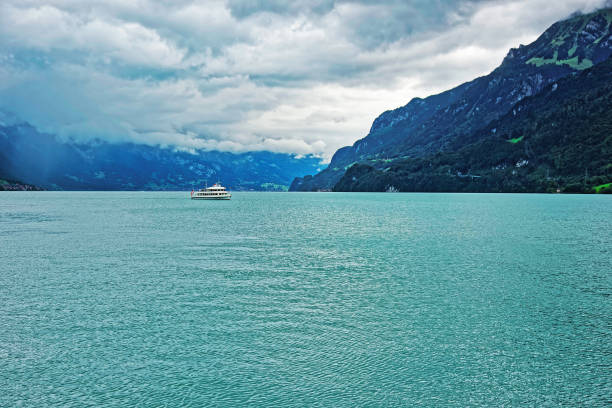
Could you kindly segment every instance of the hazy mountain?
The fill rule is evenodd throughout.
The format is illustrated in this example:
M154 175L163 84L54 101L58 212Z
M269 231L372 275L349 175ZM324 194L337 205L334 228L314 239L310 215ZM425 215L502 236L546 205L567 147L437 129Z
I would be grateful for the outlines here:
M84 143L62 142L52 135L40 133L30 125L22 123L0 126L0 177L32 184L49 189L76 190L190 190L219 180L232 189L241 190L286 190L293 177L318 170L320 159L313 157L300 158L293 155L264 152L253 152L238 154L214 151L199 151L191 153L169 148L128 143L114 143L100 142Z
M606 9L586 15L580 15L554 24L531 44L510 50L500 66L488 75L463 84L453 89L424 99L416 98L403 107L382 113L374 122L368 135L350 146L339 149L334 155L328 168L313 177L295 178L291 190L309 191L333 188L350 166L356 163L365 163L372 167L387 168L392 163L410 158L423 158L439 152L453 152L474 141L475 134L483 138L490 135L479 131L495 120L510 112L516 104L531 96L536 95L548 86L566 76L589 68L607 59L612 53L612 9Z

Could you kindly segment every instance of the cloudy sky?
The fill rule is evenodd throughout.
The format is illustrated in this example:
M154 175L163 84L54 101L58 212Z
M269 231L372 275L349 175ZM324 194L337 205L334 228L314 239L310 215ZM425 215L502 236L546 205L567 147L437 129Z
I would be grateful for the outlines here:
M499 64L509 49L532 41L551 24L578 10L587 12L604 5L606 0L390 0L386 1L282 0L231 0L223 1L155 0L2 0L0 7L0 108L44 130L67 138L141 142L233 151L259 150L320 155L328 159L336 149L366 135L373 120L383 111L403 105L413 98L439 92L487 73Z

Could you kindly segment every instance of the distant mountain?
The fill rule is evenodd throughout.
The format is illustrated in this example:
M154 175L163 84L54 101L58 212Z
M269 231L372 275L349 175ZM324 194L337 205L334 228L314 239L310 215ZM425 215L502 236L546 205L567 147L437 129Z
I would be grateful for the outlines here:
M40 188L40 187L28 184L13 180L0 179L0 191L39 191L44 190Z
M447 152L440 152L422 157L396 160L388 164L356 164L348 170L334 187L334 191L440 191L463 192L558 192L612 193L612 56L605 61L585 71L571 75L545 87L539 94L523 99L501 118L493 121L486 127L462 140L463 147Z
M169 148L128 143L112 143L100 142L84 143L62 142L52 135L40 133L32 125L22 124L0 126L0 178L19 180L49 189L68 190L190 190L219 180L234 190L257 190L280 191L286 190L293 177L319 170L320 159L313 157L299 157L292 155L267 152L253 152L238 154L214 151L199 151L191 153Z
M374 168L387 168L393 163L410 158L423 158L439 152L453 152L473 142L475 136L486 137L480 130L510 112L516 104L529 97L539 93L548 86L569 75L592 67L606 60L612 53L612 9L604 9L594 13L577 16L554 24L535 41L529 45L510 50L500 66L488 75L463 84L451 90L424 99L416 98L403 107L382 113L374 122L368 135L351 146L341 148L335 153L328 168L315 175L294 179L290 189L294 191L331 190L353 164L362 163Z

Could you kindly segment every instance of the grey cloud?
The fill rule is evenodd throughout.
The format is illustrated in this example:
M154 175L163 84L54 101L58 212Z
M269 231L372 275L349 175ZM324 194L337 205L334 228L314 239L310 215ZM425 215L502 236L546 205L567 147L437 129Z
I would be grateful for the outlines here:
M435 1L419 0L411 1L393 1L383 2L369 1L347 2L339 3L336 11L342 20L347 37L360 46L369 49L375 48L407 38L416 33L427 32L435 33L447 30L450 25L458 24L473 12L477 1L463 0L441 0Z
M228 0L227 4L233 15L239 18L245 18L260 13L272 13L288 15L293 15L303 13L319 15L327 13L333 9L335 1L331 0L297 0L293 1L289 0Z
M262 13L273 13L286 16L305 15L313 16L313 19L328 18L335 15L340 21L341 29L337 34L344 33L348 40L366 48L375 48L407 37L416 32L444 30L446 25L459 23L461 19L469 16L477 5L496 0L386 0L382 1L366 0L273 0L269 1L259 0L229 0L228 5L233 15L237 18L242 19Z
M96 138L177 145L186 148L211 148L240 151L261 149L297 153L314 153L329 157L337 148L365 135L373 119L382 111L402 105L414 96L426 96L488 72L497 65L510 47L532 40L552 23L578 9L588 11L604 4L604 0L565 0L551 4L549 0L471 1L467 0L313 1L152 1L127 2L123 0L4 0L0 5L0 110L11 112L45 131L80 139Z

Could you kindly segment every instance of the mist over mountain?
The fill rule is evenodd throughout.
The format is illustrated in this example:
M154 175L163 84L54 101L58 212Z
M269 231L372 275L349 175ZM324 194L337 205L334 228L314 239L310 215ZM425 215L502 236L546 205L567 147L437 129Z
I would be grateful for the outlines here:
M193 152L180 151L173 147L165 147L128 143L110 143L102 141L87 143L62 142L52 135L41 133L26 122L0 126L0 178L24 182L48 189L63 190L189 190L219 181L236 190L284 191L295 176L318 170L321 159L312 156L300 157L293 155L262 151L237 154L226 152L197 150Z
M9 1L0 4L0 112L14 112L17 120L0 120L0 178L35 184L48 189L188 189L218 179L237 189L283 190L291 183L293 191L332 190L356 162L383 172L396 162L454 152L491 135L481 131L525 100L567 76L596 66L610 56L610 8L557 22L531 44L512 49L496 70L442 93L449 85L489 72L510 46L532 40L546 25L576 9L592 11L606 3L602 0L567 0L536 14L532 11L547 4L545 0L530 3L460 0L445 3L425 2L325 2L325 6L308 4L216 2L206 6L196 2L162 3L146 0L137 7L98 2L85 6L77 2ZM318 157L329 159L332 151L356 137L385 106L397 106L409 98L404 95L432 95L413 99L406 105L379 115L371 125L368 136L336 151L328 167L322 172ZM208 29L201 28L214 20L217 24Z
M577 10L593 11L610 0L508 0L380 1L346 0L282 1L224 0L138 1L4 0L0 3L0 110L11 112L43 133L80 143L98 139L109 142L172 146L180 148L238 152L258 151L321 156L328 162L336 150L364 136L378 112L404 104L414 96L433 95L491 71L511 46L533 41L547 26Z
M561 79L588 69L608 59L612 52L612 9L608 8L584 15L580 15L555 23L531 44L511 49L500 66L488 75L463 84L448 91L422 99L416 98L403 107L382 113L372 124L369 134L352 145L338 150L334 155L328 168L313 176L295 179L290 189L295 191L336 190L382 191L392 185L372 184L352 184L365 169L365 165L382 172L388 172L396 164L444 153L456 152L474 143L499 135L494 126L489 133L480 131L510 112L514 115L522 101L548 89ZM401 183L401 173L397 173L393 179L397 185L402 184L407 191L442 191L437 187L415 187L414 183ZM586 86L584 80L572 80L565 85L578 88ZM593 160L609 160L606 151L601 151ZM465 163L450 163L456 170L460 168L469 173L471 169L465 169ZM345 176L348 170L357 163L361 164L351 172L350 183ZM584 105L584 114L588 116L592 111L592 107ZM463 188L447 186L441 190L455 191ZM534 191L535 186L531 185L517 190ZM571 139L567 147L572 148L578 141ZM542 104L554 103L548 100L537 100ZM493 191L481 186L477 191ZM563 171L560 169L548 169L548 178L551 171ZM595 103L607 103L605 98ZM427 174L427 169L422 169L422 174ZM601 168L590 171L602 172ZM596 71L600 76L606 72ZM569 187L560 185L561 190ZM480 150L479 154L489 154ZM601 177L606 178L605 170Z

